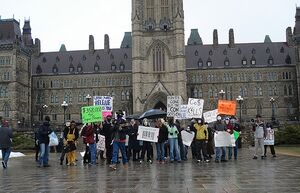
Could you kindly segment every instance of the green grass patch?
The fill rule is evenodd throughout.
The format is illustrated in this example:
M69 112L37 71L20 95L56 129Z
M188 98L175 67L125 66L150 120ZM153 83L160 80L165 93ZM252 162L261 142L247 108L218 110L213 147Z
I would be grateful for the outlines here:
M275 149L276 153L290 155L296 156L300 156L300 145L296 146L275 146Z

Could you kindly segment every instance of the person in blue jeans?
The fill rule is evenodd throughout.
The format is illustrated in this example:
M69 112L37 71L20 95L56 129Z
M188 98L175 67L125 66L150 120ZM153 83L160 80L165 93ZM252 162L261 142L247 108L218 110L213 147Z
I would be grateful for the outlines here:
M111 164L108 166L114 170L118 169L117 168L118 158L119 149L121 151L122 157L122 162L126 170L128 167L128 161L126 153L125 145L126 139L126 135L128 131L128 129L126 125L126 121L123 119L122 118L123 115L121 111L117 113L117 119L114 125L112 137L113 141L113 147L112 164Z
M11 140L13 136L12 130L13 129L9 128L8 122L4 120L2 124L0 121L0 148L2 151L2 165L4 169L6 169L9 158L11 152L12 140Z
M226 157L226 147L216 147L216 153L215 162L218 163L221 161L223 162L227 162ZM217 120L215 124L214 123L214 127L213 129L215 133L221 132L222 131L226 131L226 127L225 123L222 122L222 118L221 116L217 116Z
M173 118L169 118L167 124L165 124L168 129L168 137L170 149L170 162L173 163L174 161L174 149L175 151L175 159L177 162L181 162L181 158L179 149L178 140L178 133L179 135L178 129L174 123L174 119Z
M38 134L38 139L40 146L40 154L39 163L39 167L49 167L50 165L48 163L50 147L49 146L49 135L52 131L50 128L50 117L48 116L45 117L45 122L39 127Z
M168 131L167 127L163 124L164 122L164 120L162 119L158 119L157 121L157 125L155 125L159 128L159 132L158 141L156 144L157 150L157 159L158 163L163 164L165 163L165 145L168 140Z

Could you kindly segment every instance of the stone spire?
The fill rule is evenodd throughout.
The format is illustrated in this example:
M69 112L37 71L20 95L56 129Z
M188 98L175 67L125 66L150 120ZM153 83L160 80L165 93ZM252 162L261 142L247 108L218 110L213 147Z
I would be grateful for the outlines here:
M214 48L218 47L218 33L217 29L214 29L213 34L213 46Z
M229 47L232 48L235 46L234 34L234 30L231 28L229 31Z
M188 38L188 43L186 44L191 45L203 45L202 39L201 38L198 32L198 29L191 29L191 33L189 39Z
M300 7L297 7L296 10L295 20L294 35L294 39L297 44L299 44L300 42Z
M288 27L286 30L286 42L288 46L292 46L293 44L293 38L292 31L291 27Z
M89 50L92 54L95 50L94 43L94 39L93 35L89 35Z
M25 20L23 28L23 40L25 45L28 46L33 46L33 40L31 34L30 20Z
M109 53L110 51L109 37L106 33L105 35L104 42L104 49L106 53Z
M41 51L41 43L39 39L37 38L35 38L34 51L34 56L38 57L40 55Z

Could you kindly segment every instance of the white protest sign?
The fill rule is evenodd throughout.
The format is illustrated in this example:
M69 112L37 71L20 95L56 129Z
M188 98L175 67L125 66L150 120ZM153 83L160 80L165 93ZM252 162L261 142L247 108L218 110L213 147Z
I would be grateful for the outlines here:
M266 130L268 131L266 131L267 135L266 133L266 138L264 140L264 145L274 145L275 140L274 129L271 129L269 126Z
M154 142L158 142L159 128L147 127L143 126L139 126L138 131L138 133L137 140L144 141Z
M98 138L99 140L97 144L97 149L103 151L105 150L105 136L101 135L98 134Z
M167 117L179 117L181 102L182 101L181 96L168 96L167 99Z
M214 134L215 147L223 147L232 146L231 135L227 132L223 131L219 131Z
M102 107L102 111L112 111L113 109L113 97L109 96L94 96L94 105L98 105Z
M203 113L203 115L205 122L210 123L217 121L218 109L217 109Z
M194 138L195 133L193 132L188 132L184 130L182 132L181 130L181 135L183 144L187 146L190 146Z
M187 117L187 115L188 105L181 105L180 108L180 112L178 117L174 117L177 119L181 120L185 119L189 119L189 117Z
M202 118L203 109L204 101L203 99L189 98L188 103L187 116L190 118Z

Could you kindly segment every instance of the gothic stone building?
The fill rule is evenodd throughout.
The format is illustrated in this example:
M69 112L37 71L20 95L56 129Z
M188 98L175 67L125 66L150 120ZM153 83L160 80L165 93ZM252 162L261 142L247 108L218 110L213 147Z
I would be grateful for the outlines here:
M159 108L166 109L167 95L181 95L185 103L189 97L204 98L204 111L215 109L219 98L234 100L240 95L244 99L237 112L241 111L244 122L261 113L265 119L270 120L273 112L277 120L282 122L299 119L300 66L299 61L300 25L300 7L296 11L296 20L293 32L290 27L286 29L286 40L282 42L273 42L267 35L264 42L258 43L235 43L233 29L229 30L229 44L218 44L218 30L213 30L213 44L203 45L202 41L197 29L192 29L186 46L184 36L184 21L183 0L132 0L132 32L126 32L120 48L115 49L110 48L108 35L105 35L104 49L94 49L94 36L89 36L89 50L83 50L67 51L64 45L56 52L41 52L39 39L32 40L29 21L25 21L22 35L18 21L12 20L0 20L0 115L11 121L14 125L20 127L39 123L44 115L50 115L53 124L62 125L64 118L64 110L61 105L64 100L68 103L65 113L67 120L74 120L80 122L80 108L93 102L85 97L88 95L95 96L109 95L114 97L114 110L122 109L128 114L139 113L151 108ZM275 98L274 104L270 103L270 98ZM221 89L225 93L220 96Z

